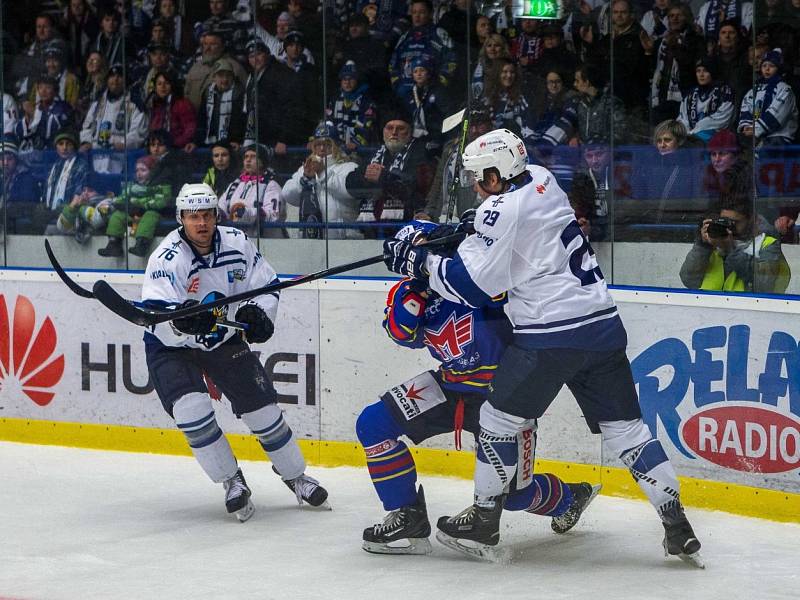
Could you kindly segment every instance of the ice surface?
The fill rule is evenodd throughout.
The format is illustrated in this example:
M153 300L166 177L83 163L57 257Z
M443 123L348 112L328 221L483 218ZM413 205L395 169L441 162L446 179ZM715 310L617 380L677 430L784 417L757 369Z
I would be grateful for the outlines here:
M210 483L192 458L0 443L0 600L233 598L354 600L359 599L443 600L523 598L576 599L762 600L800 598L800 526L691 509L687 512L702 543L706 570L693 569L675 558L665 559L661 549L662 527L647 503L599 496L574 531L560 537L551 532L548 519L526 514L505 514L500 542L512 557L510 564L481 563L453 553L432 539L432 556L375 556L361 550L361 530L384 516L364 469L309 469L329 490L333 512L298 509L294 496L264 462L241 463L252 490L257 514L242 525L224 511L222 486ZM460 510L471 501L471 481L423 476L431 519Z

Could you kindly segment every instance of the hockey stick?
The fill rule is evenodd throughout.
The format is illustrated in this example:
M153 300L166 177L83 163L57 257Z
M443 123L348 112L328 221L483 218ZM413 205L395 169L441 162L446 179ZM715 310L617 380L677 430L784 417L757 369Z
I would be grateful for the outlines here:
M454 166L453 178L450 185L446 215L446 223L449 223L453 215L456 203L458 191L461 186L461 172L462 156L466 143L469 126L469 116L465 117L462 122L462 130L455 163ZM467 111L463 110L455 115L448 117L448 121L458 116L464 117Z
M268 294L320 279L382 262L384 258L383 254L312 273L226 297L210 302L173 310L144 307L140 308L131 303L121 296L104 280L97 280L93 287L94 297L113 312L128 321L139 326L149 327L178 318L189 317L222 306L251 299L258 296ZM443 245L463 239L465 233L459 232L430 242L431 246Z
M80 297L88 299L96 299L95 294L91 291L85 289L72 279L69 276L58 261L47 239L45 239L45 249L52 266L62 281L73 292ZM224 319L217 319L218 325L246 331L248 325L241 323ZM142 306L138 303L130 303L136 306Z

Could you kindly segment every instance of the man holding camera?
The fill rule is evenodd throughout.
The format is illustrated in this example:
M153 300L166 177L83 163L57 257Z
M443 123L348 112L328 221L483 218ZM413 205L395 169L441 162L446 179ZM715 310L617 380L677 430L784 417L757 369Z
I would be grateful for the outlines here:
M763 231L757 215L753 215L752 206L745 201L723 203L718 217L708 218L702 222L697 240L685 259L680 270L680 279L687 288L714 291L769 293L784 293L790 277L789 266L782 252L779 240L770 233Z

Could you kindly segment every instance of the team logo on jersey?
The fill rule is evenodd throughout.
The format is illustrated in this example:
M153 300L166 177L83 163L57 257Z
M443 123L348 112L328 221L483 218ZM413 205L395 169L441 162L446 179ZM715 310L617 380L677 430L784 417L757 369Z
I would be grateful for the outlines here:
M56 349L57 335L52 320L47 316L37 331L35 309L28 297L18 296L15 305L12 320L7 309L5 296L0 295L0 394L4 394L9 398L24 394L38 405L45 406L51 402L55 394L50 390L60 381L64 370L64 354L53 357Z
M445 361L451 361L464 355L466 346L473 342L473 316L471 312L457 319L454 311L442 326L436 331L425 329L424 343L433 349Z
M196 274L191 280L187 288L187 293L196 293L199 289L200 278Z
M236 268L238 269L229 270L227 273L228 278L228 282L231 283L236 280L243 281L245 278L246 270L242 268Z

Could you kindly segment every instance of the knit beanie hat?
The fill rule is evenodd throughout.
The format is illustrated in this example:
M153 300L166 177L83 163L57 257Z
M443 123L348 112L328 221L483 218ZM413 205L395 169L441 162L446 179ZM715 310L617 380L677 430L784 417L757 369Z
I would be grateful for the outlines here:
M708 150L711 151L737 152L741 149L736 134L731 131L723 128L713 135L708 144Z
M774 48L766 53L762 59L761 64L768 62L774 65L779 68L782 67L783 63L782 49L778 48Z

